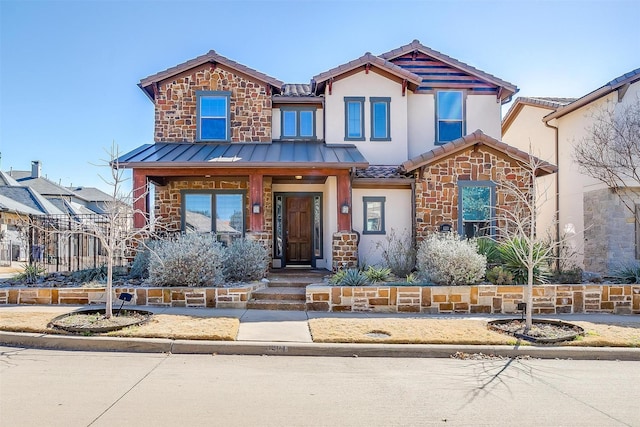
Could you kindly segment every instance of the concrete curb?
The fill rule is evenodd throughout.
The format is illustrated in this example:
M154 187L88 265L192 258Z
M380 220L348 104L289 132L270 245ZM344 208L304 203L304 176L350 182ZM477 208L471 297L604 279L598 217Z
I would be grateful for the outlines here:
M640 348L586 347L557 347L462 345L396 344L363 344L317 343L261 342L178 340L145 338L83 337L26 333L0 332L0 344L11 346L62 350L155 353L243 355L305 356L328 357L389 357L412 358L448 358L457 352L472 354L479 353L507 357L527 356L544 359L615 360L640 361Z

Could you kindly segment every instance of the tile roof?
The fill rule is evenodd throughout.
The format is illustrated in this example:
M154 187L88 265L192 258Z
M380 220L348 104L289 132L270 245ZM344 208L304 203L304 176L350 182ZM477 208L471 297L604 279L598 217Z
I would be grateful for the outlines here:
M380 57L386 60L390 60L397 57L416 50L421 52L453 67L460 69L478 77L505 88L513 94L518 91L516 85L501 79L491 74L485 72L474 67L428 47L420 43L420 41L416 39L410 43L380 55Z
M142 79L138 86L145 91L148 96L153 100L153 91L151 88L152 83L158 82L169 78L183 72L206 63L219 63L227 67L243 73L260 81L267 83L280 90L284 83L276 78L272 77L220 55L213 50L211 50L207 53Z
M555 110L563 106L567 105L576 100L576 98L543 97L517 97L503 118L502 123L502 134L505 134L524 106L528 105L536 107L545 108L551 110Z
M356 169L355 179L361 178L372 179L406 179L411 180L412 178L405 173L401 171L398 165L385 166L387 165L372 165L365 169Z
M164 143L146 144L120 157L117 162L124 168L143 167L211 167L222 168L245 167L313 167L338 168L367 167L368 163L364 157L353 144L328 144L316 141L275 141L271 143Z
M476 130L475 132L454 140L406 161L401 165L402 169L408 172L423 166L428 165L455 153L466 149L477 144L485 145L501 152L508 157L521 162L528 162L531 157L539 161L536 157L485 134L480 130ZM557 167L547 162L542 161L538 176L554 173L557 171Z
M416 74L413 73L382 58L367 52L362 56L345 64L340 65L336 67L313 77L313 81L317 83L323 82L367 64L373 65L378 67L412 83L417 86L422 82L422 78Z
M283 84L282 91L280 95L275 95L278 96L300 97L313 96L311 88L311 84Z
M544 122L561 117L586 105L621 88L626 85L637 83L640 79L640 68L637 68L610 81L601 87L570 103L559 108L543 118Z

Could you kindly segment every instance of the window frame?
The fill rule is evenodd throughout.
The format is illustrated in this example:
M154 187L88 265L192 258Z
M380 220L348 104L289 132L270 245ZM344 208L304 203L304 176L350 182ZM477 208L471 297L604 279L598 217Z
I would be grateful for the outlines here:
M371 128L370 141L391 141L390 128L391 124L390 119L390 107L391 97L369 97L370 105L370 122ZM386 105L386 115L385 119L386 127L386 132L385 136L381 137L375 137L375 104L379 104L378 103Z
M457 221L458 229L458 233L460 236L467 237L464 232L463 205L463 196L462 198L463 188L470 187L488 187L490 190L490 209L488 221L489 225L489 237L495 237L496 233L496 199L497 201L496 190L497 187L495 182L486 180L480 181L462 181L458 180L458 217ZM472 236L476 238L480 236Z
M364 116L364 107L365 97L344 97L344 107L345 129L345 134L344 141L365 141L366 139L365 135ZM360 137L350 137L349 134L349 107L348 109L350 103L359 103L360 107Z
M362 234L373 235L386 235L385 216L385 210L386 196L362 196L363 204L363 229ZM368 209L368 203L374 203L377 202L381 203L380 222L380 231L371 231L367 229L367 225L368 217L367 213Z
M436 145L442 145L448 143L465 135L466 133L466 91L462 90L440 90L435 92L435 123L436 141ZM440 106L439 96L444 93L459 93L461 97L461 119L441 119L439 110ZM460 137L445 141L440 139L440 122L461 123L461 133Z
M316 123L316 117L317 107L295 106L282 106L280 109L280 115L281 119L280 126L280 138L283 140L317 140ZM301 124L301 112L310 112L312 115L312 136L303 136L300 134ZM296 135L294 136L285 135L285 112L291 112L295 112L296 130Z
M196 92L197 125L196 123L197 130L197 141L210 142L210 141L219 142L230 142L231 138L230 113L231 108L230 104L231 96L231 91L208 91L200 90ZM202 133L202 120L203 118L201 114L201 100L204 98L225 98L226 106L226 115L225 119L226 123L225 127L226 131L225 138L203 138Z
M187 230L185 229L186 221L186 196L191 194L208 195L211 197L211 212L212 214L210 227L210 231L200 233L225 234L232 234L234 233L218 232L216 228L217 224L217 206L216 195L241 195L242 217L242 228L241 237L244 237L246 233L247 221L247 216L246 207L247 199L246 190L238 190L234 189L230 190L187 190L180 190L181 201L180 199L180 209L181 214L180 229L184 234Z

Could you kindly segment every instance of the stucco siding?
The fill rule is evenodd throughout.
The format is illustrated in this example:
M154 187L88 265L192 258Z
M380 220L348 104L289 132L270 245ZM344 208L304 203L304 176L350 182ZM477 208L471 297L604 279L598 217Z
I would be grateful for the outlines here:
M410 189L353 189L352 197L353 213L353 229L361 234L360 243L358 247L360 263L370 265L380 264L382 262L381 251L375 246L379 243L383 243L393 229L399 236L404 232L411 233L411 225L412 217L411 208L412 198ZM384 211L385 221L385 234L364 234L364 210L363 197L385 197L385 207Z
M478 129L482 130L486 134L496 139L500 140L501 136L501 104L494 95L466 95L466 134L473 132Z
M381 75L372 69L367 75L364 71L338 80L333 83L331 96L326 90L325 97L326 120L328 125L326 129L326 143L354 143L371 164L398 164L408 159L407 142L407 97L402 95L402 84ZM364 141L345 141L345 108L344 97L364 97ZM390 133L391 141L371 141L371 97L390 97Z
M410 159L434 148L435 138L435 103L433 94L420 94L408 93L408 104L409 108L408 115L408 125L409 145L408 150Z

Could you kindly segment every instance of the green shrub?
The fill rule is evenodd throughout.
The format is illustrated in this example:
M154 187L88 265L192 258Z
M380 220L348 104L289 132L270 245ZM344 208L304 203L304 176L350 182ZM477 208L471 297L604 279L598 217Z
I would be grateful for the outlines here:
M337 284L341 286L365 286L370 284L368 277L361 271L357 269L348 269L342 271L340 280Z
M420 273L425 279L437 284L454 286L479 283L484 277L486 269L486 259L484 255L478 254L475 240L461 240L456 233L439 233L427 236L425 240L420 243L417 254L417 266Z
M342 281L346 274L346 270L338 270L330 277L329 282L331 284L335 285L339 285Z
M258 241L243 238L235 240L226 248L226 252L223 271L225 279L229 281L245 281L258 280L263 278L268 270L269 262L268 250Z
M527 243L525 239L514 237L501 242L498 248L504 268L513 274L514 283L519 284L527 284L528 280L528 269L525 263L521 261L517 254L527 254ZM547 283L550 276L549 267L549 262L551 258L542 242L535 242L533 246L533 259L536 266L533 270L533 283L538 284Z
M174 239L161 240L156 243L149 260L149 279L153 284L161 286L215 286L224 283L223 264L225 253L222 244L217 241L215 235L207 234L184 234Z
M370 265L364 272L364 274L371 283L382 282L386 281L389 277L392 271L388 268L381 267L377 268Z
M640 264L636 262L621 265L613 270L611 274L611 279L617 283L626 284L635 284L640 283Z
M476 239L477 249L478 253L485 256L488 264L497 264L501 263L501 259L500 254L498 247L498 243L494 240L490 238L486 237L481 237Z
M402 235L397 235L393 228L385 238L384 242L380 242L376 244L376 248L382 250L382 258L385 264L393 274L399 277L404 277L409 274L414 270L416 262L416 250L411 237L409 233L405 231Z
M514 282L512 273L504 268L500 266L497 266L486 272L486 277L487 281L488 281L495 285L510 285Z
M405 281L410 284L413 284L418 282L418 278L414 271L411 273L405 276Z
M558 283L563 284L578 284L582 283L583 270L579 267L575 267L570 269L561 271L555 273L553 280Z
M145 247L141 249L139 248L137 251L132 264L130 272L129 277L133 279L145 279L149 277L149 271L150 251L153 247L153 242L148 242Z
M26 282L28 284L32 284L36 283L46 270L42 267L35 263L31 264L26 264L22 265L23 271L15 276L14 275L14 280Z

